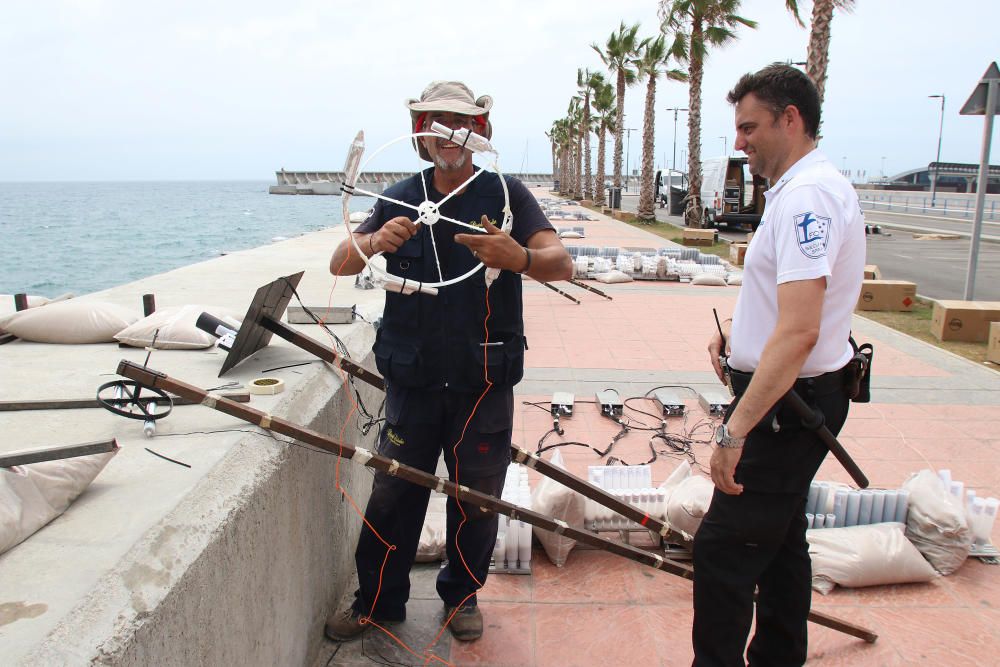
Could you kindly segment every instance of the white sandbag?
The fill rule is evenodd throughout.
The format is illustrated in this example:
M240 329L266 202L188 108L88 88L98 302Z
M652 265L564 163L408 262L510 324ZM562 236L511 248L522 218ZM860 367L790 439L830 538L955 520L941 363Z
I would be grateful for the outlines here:
M26 341L63 344L80 344L114 342L114 335L140 318L134 311L111 303L96 301L82 301L77 298L57 303L49 303L42 307L28 309L11 315L3 325L8 332Z
M602 283L611 284L632 282L634 278L619 270L616 269L594 275L594 280Z
M74 458L43 462L9 468L0 468L0 554L20 543L66 510L72 501L82 493L116 453L117 449L110 452Z
M741 273L735 273L729 275L726 280L727 284L730 286L741 286L743 274Z
M691 278L690 285L709 286L726 286L726 279L720 275L712 273L700 273Z
M531 506L534 511L565 522L569 527L582 529L584 525L586 500L583 496L549 477L542 477L541 481L531 493ZM533 526L533 533L542 545L550 561L558 567L563 567L570 552L577 542L573 539ZM561 469L566 469L560 452L556 449L550 460L551 464Z
M836 585L851 588L888 584L927 582L939 576L936 572L904 534L905 525L901 523L880 523L858 526L809 530L806 534L812 566L812 588L823 594L828 594Z
M14 295L4 294L0 294L0 334L7 332L4 327L5 323L17 313ZM73 298L74 293L66 293L51 299L43 296L35 295L27 295L27 308L35 308L47 304Z
M558 233L559 238L573 239L577 239L584 238L583 234L579 232L570 230L566 230Z
M420 562L428 562L439 561L445 559L446 541L446 507L447 497L439 494L433 494L430 499L419 539L415 561Z
M685 539L692 540L697 531L704 516L707 512L710 505L715 485L708 479L699 475L690 475L679 483L673 490L667 500L666 520L670 528L682 534Z
M949 575L959 568L968 556L972 543L972 534L968 527L964 508L955 501L937 474L927 468L914 474L903 484L902 489L909 491L909 508L907 516L906 535L914 545L939 573Z
M146 347L151 345L157 349L197 349L210 347L217 341L216 337L196 327L196 323L201 313L206 312L224 321L235 330L239 328L240 320L236 313L227 308L196 304L183 305L185 306L163 308L132 324L115 334L114 338L124 344L136 347ZM155 334L155 344L152 343Z

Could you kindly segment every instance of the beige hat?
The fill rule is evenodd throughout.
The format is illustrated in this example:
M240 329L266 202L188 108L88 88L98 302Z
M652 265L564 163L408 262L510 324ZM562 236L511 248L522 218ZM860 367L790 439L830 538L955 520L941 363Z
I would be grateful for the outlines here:
M475 98L472 92L465 84L455 81L433 81L424 90L419 99L411 98L405 103L411 114L411 130L415 133L418 119L424 113L430 111L441 111L483 117L485 128L475 128L474 131L488 139L492 137L492 127L488 116L493 104L492 97L485 95ZM426 161L432 161L423 144L414 139L413 144L421 158ZM428 127L421 130L427 131Z

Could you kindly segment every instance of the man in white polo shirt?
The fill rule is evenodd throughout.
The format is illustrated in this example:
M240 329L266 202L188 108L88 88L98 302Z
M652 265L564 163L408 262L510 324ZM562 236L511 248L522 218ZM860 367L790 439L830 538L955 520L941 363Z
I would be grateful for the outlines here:
M815 146L821 110L815 86L801 70L777 63L741 78L727 98L735 106L736 148L747 154L750 172L770 180L763 217L746 254L743 282L729 332L715 335L707 348L718 376L724 379L720 358L729 347L729 364L736 400L716 436L710 469L716 492L694 542L695 573L693 641L696 665L744 665L744 649L750 665L802 665L806 659L811 570L806 539L805 504L809 485L828 450L781 399L792 388L825 416L827 426L836 435L846 419L849 402L845 389L845 367L854 355L849 341L851 318L862 283L866 246L863 219L854 189ZM747 648L746 642L753 618L755 589L758 593L755 635Z

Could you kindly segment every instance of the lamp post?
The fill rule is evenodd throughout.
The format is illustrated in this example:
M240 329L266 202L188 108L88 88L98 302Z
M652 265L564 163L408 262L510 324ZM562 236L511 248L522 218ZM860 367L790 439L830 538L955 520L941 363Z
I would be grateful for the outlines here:
M717 138L722 139L723 143L723 156L728 157L728 143L727 136L724 135Z
M682 111L687 112L689 108L666 108L665 110L674 112L674 123L673 146L673 152L671 165L672 169L676 170L676 142L677 130L678 112Z
M630 177L629 163L630 153L630 135L632 131L637 131L637 128L622 128L627 134L626 161L626 167L625 190L627 193Z
M945 105L945 94L938 95L929 95L928 98L941 98L940 113L939 132L936 158L934 172L931 181L931 207L935 207L936 195L936 187L938 178L943 129L943 117Z
M884 182L886 178L885 167L885 163L886 157L882 155L881 160L881 177Z

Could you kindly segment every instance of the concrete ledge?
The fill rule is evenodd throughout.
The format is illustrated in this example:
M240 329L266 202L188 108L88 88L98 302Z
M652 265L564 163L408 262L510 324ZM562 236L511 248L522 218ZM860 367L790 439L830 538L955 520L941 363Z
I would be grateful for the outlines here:
M336 490L337 457L276 440L247 423L201 406L184 406L158 423L156 437L143 438L141 421L120 419L100 409L0 413L3 450L115 436L123 449L66 513L0 557L0 649L3 664L189 665L194 664L307 664L316 657L322 640L322 625L353 577L353 547L362 524L349 502ZM354 290L352 278L342 278L334 291L325 263L344 230L337 228L231 255L84 297L138 307L142 293L155 293L160 306L204 301L242 312L257 287L285 274L307 269L299 291L306 304L355 305L370 321L382 311L383 292ZM268 373L284 378L288 390L275 396L252 396L251 406L356 445L373 448L373 434L360 436L351 393L344 391L340 372L275 337L268 346L220 379L216 377L224 355L217 351L153 351L149 367L207 389L234 380L244 384L267 369L306 361L306 365ZM114 345L45 345L17 341L0 347L0 376L5 378L0 394L3 399L91 397L99 384L111 379L119 358L142 362L147 352ZM363 322L332 326L355 360L373 368L368 356L375 330ZM339 473L342 485L362 508L370 490L371 472L349 462L341 462ZM381 393L358 382L363 402L374 413L382 399ZM192 465L190 470L150 456L145 446ZM328 345L328 339L316 325L300 325L298 330Z

